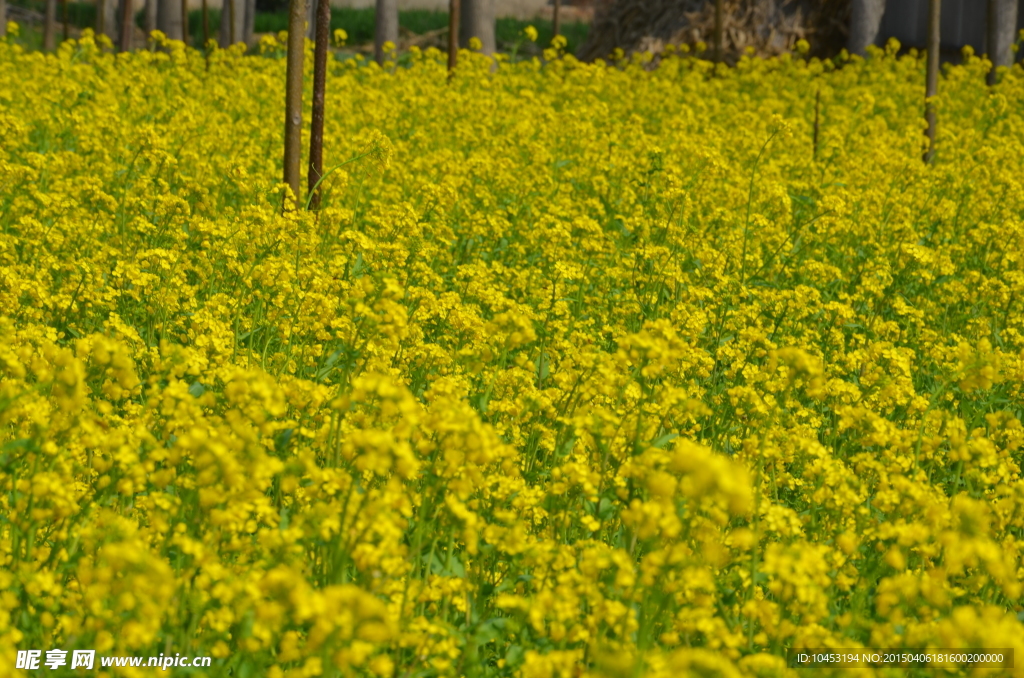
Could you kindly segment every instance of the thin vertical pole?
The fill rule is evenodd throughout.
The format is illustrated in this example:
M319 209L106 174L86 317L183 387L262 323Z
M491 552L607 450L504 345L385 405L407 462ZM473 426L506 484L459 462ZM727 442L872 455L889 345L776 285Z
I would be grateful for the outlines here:
M929 15L927 53L926 95L926 112L928 147L924 157L925 163L932 163L935 151L936 124L937 124L934 98L937 94L940 50L941 41L940 20L941 0L930 0L929 7Z
M318 210L321 202L322 188L318 185L323 173L323 137L325 106L325 91L330 21L330 0L318 0L316 22L314 61L314 75L308 178L308 188L310 199L309 210Z
M813 158L817 160L819 141L820 119L820 95L821 91L819 86L816 93L815 112L813 132Z
M121 52L126 52L132 50L133 46L132 41L132 36L134 25L132 9L133 5L132 0L122 0L121 32L120 41Z
M553 15L553 37L559 35L561 31L560 18L560 7L561 3L560 0L554 0Z
M452 76L457 64L458 48L459 18L461 9L460 0L450 0L449 17L448 56L448 61L449 79Z
M304 42L305 38L306 4L305 0L290 0L286 72L286 106L284 142L284 164L283 173L284 183L290 187L293 197L285 199L284 210L297 209L299 196L302 110Z

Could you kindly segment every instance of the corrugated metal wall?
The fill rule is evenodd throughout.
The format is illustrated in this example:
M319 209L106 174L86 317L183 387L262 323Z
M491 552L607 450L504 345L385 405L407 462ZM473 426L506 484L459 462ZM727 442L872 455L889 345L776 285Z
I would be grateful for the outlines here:
M976 53L984 53L986 48L986 22L987 0L942 0L941 25L942 47L944 51L958 50L966 45L974 46ZM906 47L924 47L926 41L928 0L887 0L879 37L879 44L883 46L888 37L895 37ZM1018 12L1018 29L1024 28L1024 0L1021 0Z

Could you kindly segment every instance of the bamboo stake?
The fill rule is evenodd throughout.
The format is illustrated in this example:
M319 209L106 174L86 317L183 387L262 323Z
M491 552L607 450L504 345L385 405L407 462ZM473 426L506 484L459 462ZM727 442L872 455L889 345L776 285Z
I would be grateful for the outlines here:
M820 120L820 95L821 91L819 86L816 95L815 112L813 132L813 157L816 161L818 155Z
M309 200L308 209L314 211L320 210L322 190L320 186L320 180L323 175L323 136L325 105L325 93L328 47L330 28L330 0L318 0L317 9L314 60L314 76L309 160L308 181Z
M286 106L284 144L284 164L283 173L284 183L290 187L293 196L284 200L284 210L298 209L300 171L303 77L303 63L305 32L306 8L306 0L291 0L289 17L286 74Z
M134 23L132 13L132 0L121 0L122 4L121 30L120 43L121 51L124 52L130 51L133 47L132 42Z
M941 37L940 26L940 20L941 0L930 0L929 7L929 26L927 52L926 96L925 114L927 126L928 149L924 155L924 161L929 164L934 160L935 148L936 126L937 122L934 98L937 94Z
M449 0L449 13L448 62L449 80L452 76L457 63L458 47L459 17L461 9L460 4L460 0Z

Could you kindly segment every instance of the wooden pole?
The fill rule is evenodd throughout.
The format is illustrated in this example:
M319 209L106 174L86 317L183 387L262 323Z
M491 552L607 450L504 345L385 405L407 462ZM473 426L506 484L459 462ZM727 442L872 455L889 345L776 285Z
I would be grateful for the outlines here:
M316 29L314 59L314 76L308 176L309 209L314 211L320 208L322 188L318 183L323 175L323 136L325 105L325 91L328 49L328 42L330 38L330 0L318 0L316 22Z
M286 102L284 144L284 160L283 175L284 183L290 187L293 197L284 199L284 210L297 209L299 193L302 114L303 72L306 8L306 0L290 0L286 72Z
M451 78L457 65L458 51L459 19L461 11L460 0L449 0L449 25L448 48L448 62L449 78Z
M924 156L924 161L929 164L933 161L935 150L936 124L937 124L934 98L937 94L941 38L940 25L941 0L930 0L929 4L927 56L926 91L926 112L928 148Z
M132 43L134 24L132 11L133 7L132 0L121 0L122 4L120 47L122 52L130 51L133 47Z
M813 158L817 160L819 141L820 119L820 85L816 94L815 112L813 134Z
M561 31L560 12L560 7L561 3L560 0L554 0L553 15L553 37L559 35Z

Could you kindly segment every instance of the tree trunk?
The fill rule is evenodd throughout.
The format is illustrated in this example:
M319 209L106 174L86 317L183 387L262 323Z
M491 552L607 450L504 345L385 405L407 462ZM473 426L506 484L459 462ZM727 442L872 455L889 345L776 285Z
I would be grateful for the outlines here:
M182 39L187 45L190 44L189 15L188 10L188 0L181 0L181 9L182 35Z
M0 0L0 37L5 37L7 33L6 31L7 17L6 19L7 11L7 5L6 0Z
M560 0L554 0L552 20L552 32L553 36L559 35L561 31L560 12L560 7L561 3Z
M53 51L55 46L57 0L46 0L43 36L43 51Z
M1013 64L1013 56L1012 47L1014 43L1017 23L1018 7L1017 0L988 0L987 53L994 66L988 75L988 85L996 84L997 68L1009 66Z
M323 136L325 105L325 91L328 51L330 36L330 0L318 0L316 21L317 27L315 41L313 94L311 120L308 183L311 210L318 210L320 206L321 192L320 180L323 175Z
M166 35L168 39L177 40L181 40L183 36L181 23L182 17L182 4L183 0L158 0L157 5L157 28Z
M102 32L115 44L119 44L118 23L118 18L119 0L105 0L103 7L103 22L104 28Z
M157 27L157 0L145 0L145 5L144 28L147 37L148 38Z
M378 64L383 64L386 57L383 48L384 43L389 41L397 45L399 36L399 17L397 0L376 0L375 25L375 58Z
M134 17L133 14L133 4L132 0L121 0L122 6L120 38L119 43L121 51L125 52L133 50Z
M226 48L238 42L246 42L245 32L246 14L245 0L223 0L221 15L220 40L221 47Z
M847 45L847 50L853 54L864 55L868 46L874 44L877 39L885 7L886 0L852 0L851 11L850 28Z
M489 55L494 53L496 49L495 22L495 13L494 0L463 0L461 10L461 20L460 43L464 48L472 37L478 38L482 44L482 52Z
M449 77L450 79L457 65L458 50L459 18L461 11L460 4L460 0L449 0L449 24L448 47L448 67Z
M284 210L297 209L299 196L302 110L304 39L303 25L307 17L306 0L290 0L290 4L286 72L286 100L284 146L284 162L283 175L284 183L291 189L293 196L285 199Z
M255 17L256 9L255 0L244 0L244 18L242 36L243 41L248 45L252 45L255 39Z
M928 147L924 157L925 163L931 163L935 155L936 119L936 112L933 99L937 94L940 48L941 43L940 22L941 0L929 0L927 58L926 91L926 112Z

